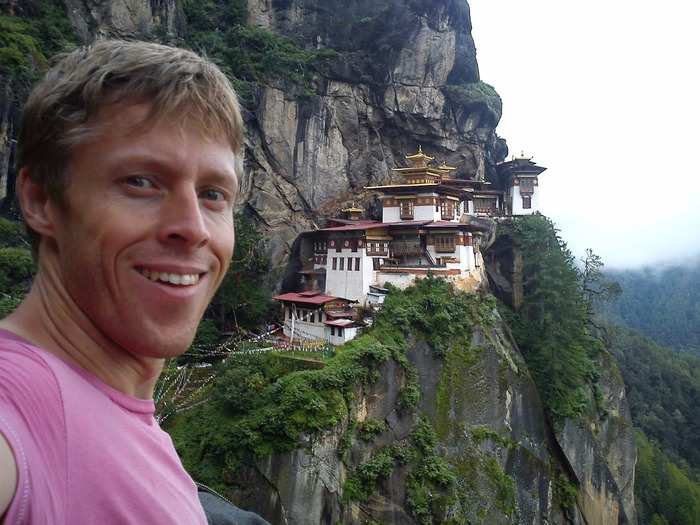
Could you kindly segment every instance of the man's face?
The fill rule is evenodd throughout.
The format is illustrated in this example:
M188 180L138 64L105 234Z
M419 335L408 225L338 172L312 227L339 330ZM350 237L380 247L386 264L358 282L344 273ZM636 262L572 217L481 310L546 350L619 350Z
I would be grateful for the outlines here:
M228 143L222 139L207 137L198 129L171 122L161 122L145 130L134 127L149 109L141 104L103 111L100 121L102 132L95 140L74 149L69 166L64 207L56 207L54 215L55 257L48 258L57 266L59 279L83 315L110 340L135 356L168 357L182 353L191 343L199 321L226 272L234 246L233 202L238 186L233 154Z

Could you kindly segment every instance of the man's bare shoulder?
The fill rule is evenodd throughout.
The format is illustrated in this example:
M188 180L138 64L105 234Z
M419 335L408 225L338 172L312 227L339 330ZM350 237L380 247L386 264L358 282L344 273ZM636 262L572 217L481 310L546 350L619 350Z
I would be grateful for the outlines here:
M2 518L12 502L16 488L17 478L16 464L13 453L9 445L0 432L0 523L2 523Z

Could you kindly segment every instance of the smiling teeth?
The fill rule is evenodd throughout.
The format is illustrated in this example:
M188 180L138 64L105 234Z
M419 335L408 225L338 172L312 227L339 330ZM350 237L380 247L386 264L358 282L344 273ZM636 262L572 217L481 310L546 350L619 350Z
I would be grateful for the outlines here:
M199 281L200 275L198 274L183 274L163 272L152 271L145 269L141 269L140 271L144 276L152 281L158 281L170 284L183 286L194 285Z

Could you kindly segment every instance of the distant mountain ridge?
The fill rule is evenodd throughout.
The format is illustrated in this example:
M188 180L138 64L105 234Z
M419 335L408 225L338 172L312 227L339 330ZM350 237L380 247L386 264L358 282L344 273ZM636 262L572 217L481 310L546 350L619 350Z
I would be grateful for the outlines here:
M602 307L602 313L612 321L620 323L636 330L663 346L677 350L688 351L700 355L700 259L686 265L667 266L659 269L625 270L613 270L606 272L607 276L621 285L623 291L618 300Z

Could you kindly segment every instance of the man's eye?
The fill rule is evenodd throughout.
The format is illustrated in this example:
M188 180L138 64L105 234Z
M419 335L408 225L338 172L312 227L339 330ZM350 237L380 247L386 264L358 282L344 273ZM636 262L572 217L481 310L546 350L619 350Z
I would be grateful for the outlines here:
M209 190L204 190L201 194L202 198L213 201L226 201L226 195L222 191L211 189L207 189Z
M126 182L127 184L133 187L141 188L145 189L149 189L154 187L154 183L146 177L137 176L127 177Z

